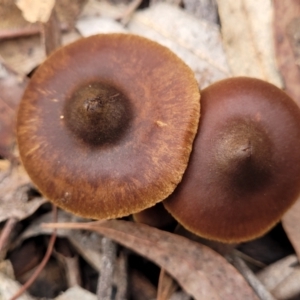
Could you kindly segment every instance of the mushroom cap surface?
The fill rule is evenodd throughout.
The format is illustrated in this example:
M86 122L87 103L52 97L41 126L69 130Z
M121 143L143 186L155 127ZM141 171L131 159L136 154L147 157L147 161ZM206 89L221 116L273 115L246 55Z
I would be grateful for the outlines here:
M103 219L121 217L141 210L151 206L167 197L180 181L186 167L198 125L200 105L200 97L198 85L191 69L167 48L147 39L138 36L126 34L106 34L85 38L61 48L52 54L35 72L25 92L18 111L17 128L18 142L21 160L32 180L44 196L63 209L88 218Z
M241 242L255 238L263 234L279 221L284 212L295 202L299 194L300 188L300 110L291 98L277 87L261 80L243 77L222 80L201 91L201 117L188 167L181 182L170 197L163 202L168 211L185 227L194 233L207 238L224 242Z

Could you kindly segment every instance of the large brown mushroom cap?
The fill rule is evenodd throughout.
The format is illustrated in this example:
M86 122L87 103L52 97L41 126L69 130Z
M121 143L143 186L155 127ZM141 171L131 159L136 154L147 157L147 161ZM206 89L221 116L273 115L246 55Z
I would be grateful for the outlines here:
M138 36L121 34L108 34L95 36L80 40L60 49L50 56L38 69L33 76L21 102L18 115L17 127L18 143L22 161L32 180L44 195L61 208L82 216L99 219L120 217L149 207L167 197L180 181L187 164L198 123L200 106L199 101L200 97L197 83L191 70L172 52L159 44Z
M223 80L208 87L201 92L201 117L198 131L194 144L188 167L180 184L164 204L168 211L184 226L191 231L204 237L225 242L239 242L252 239L263 234L275 224L286 210L293 204L299 194L300 188L300 112L294 101L278 88L268 83L255 79L241 77Z

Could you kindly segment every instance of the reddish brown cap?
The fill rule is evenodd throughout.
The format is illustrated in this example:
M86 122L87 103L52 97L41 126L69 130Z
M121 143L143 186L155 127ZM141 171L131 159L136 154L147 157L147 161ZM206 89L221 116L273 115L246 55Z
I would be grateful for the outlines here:
M182 181L176 190L164 203L168 211L184 226L191 231L206 238L227 242L239 242L255 238L263 234L279 221L282 215L296 200L300 189L300 113L299 109L292 99L279 89L271 84L255 79L241 77L223 80L208 87L201 92L201 120L188 167Z
M61 208L82 216L99 219L120 217L149 207L167 197L174 189L180 180L187 164L193 140L198 126L200 97L197 83L191 70L174 54L166 48L154 42L138 36L121 34L96 35L80 40L60 49L50 56L38 69L33 76L26 90L19 109L17 126L18 142L22 161L32 180L44 195Z

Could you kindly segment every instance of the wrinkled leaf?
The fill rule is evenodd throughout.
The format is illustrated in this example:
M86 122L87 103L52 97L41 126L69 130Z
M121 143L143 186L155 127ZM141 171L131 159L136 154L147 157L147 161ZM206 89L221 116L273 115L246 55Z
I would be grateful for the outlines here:
M257 297L239 273L221 256L206 246L193 242L183 237L153 228L146 225L123 221L112 220L87 223L45 224L44 227L58 228L83 229L95 231L110 238L124 246L133 250L143 256L151 260L167 271L170 275L174 277L187 293L191 295L196 299L220 299L225 300L244 299L257 299Z
M218 26L212 24L206 21L200 20L189 14L180 8L166 3L158 3L149 8L135 13L128 25L128 30L132 33L141 35L158 42L168 47L190 66L194 72L200 86L202 88L213 82L231 76L223 49L220 34Z
M0 184L0 223L10 218L16 218L17 220L21 220L31 215L43 204L47 201L45 198L39 197L34 197L30 199L28 194L27 194L31 187L29 178L25 171L22 167L12 169L11 173L1 173Z
M270 291L274 289L285 279L293 272L298 263L298 261L297 256L293 254L283 258L283 259L279 260L268 266L263 269L256 274L257 277L266 288Z
M273 13L271 0L262 0L258 1L248 0L226 0L228 1L217 0L218 5L224 44L230 67L234 76L247 76L259 78L270 82L281 87L281 81L277 71L273 39L272 22L273 20L272 11Z
M30 37L17 39L13 39L2 42L0 42L0 54L8 65L22 75L25 76L31 72L35 68L44 60L45 56L45 52L42 46L41 41L39 36L34 36Z
M22 16L21 12L15 4L14 1L6 1L0 0L0 40L20 36L20 34L26 35L35 34L39 31L38 25L33 25L26 21Z
M300 279L300 269L299 267L294 269L294 271L271 291L275 298L278 299L299 299L300 291L300 283L299 285Z
M0 156L7 157L11 156L11 149L14 142L15 136L14 138L15 120L17 107L27 83L27 78L21 76L16 73L12 70L0 59Z

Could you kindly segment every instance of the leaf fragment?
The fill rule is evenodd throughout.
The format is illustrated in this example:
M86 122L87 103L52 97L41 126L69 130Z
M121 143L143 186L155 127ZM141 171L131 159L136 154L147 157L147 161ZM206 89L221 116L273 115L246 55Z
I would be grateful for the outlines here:
M154 262L167 271L170 275L174 277L185 291L197 300L203 299L210 300L220 299L225 300L251 300L258 299L240 273L221 256L209 248L180 236L153 228L143 224L117 220L86 223L44 224L45 227L92 230L109 238L132 250Z

